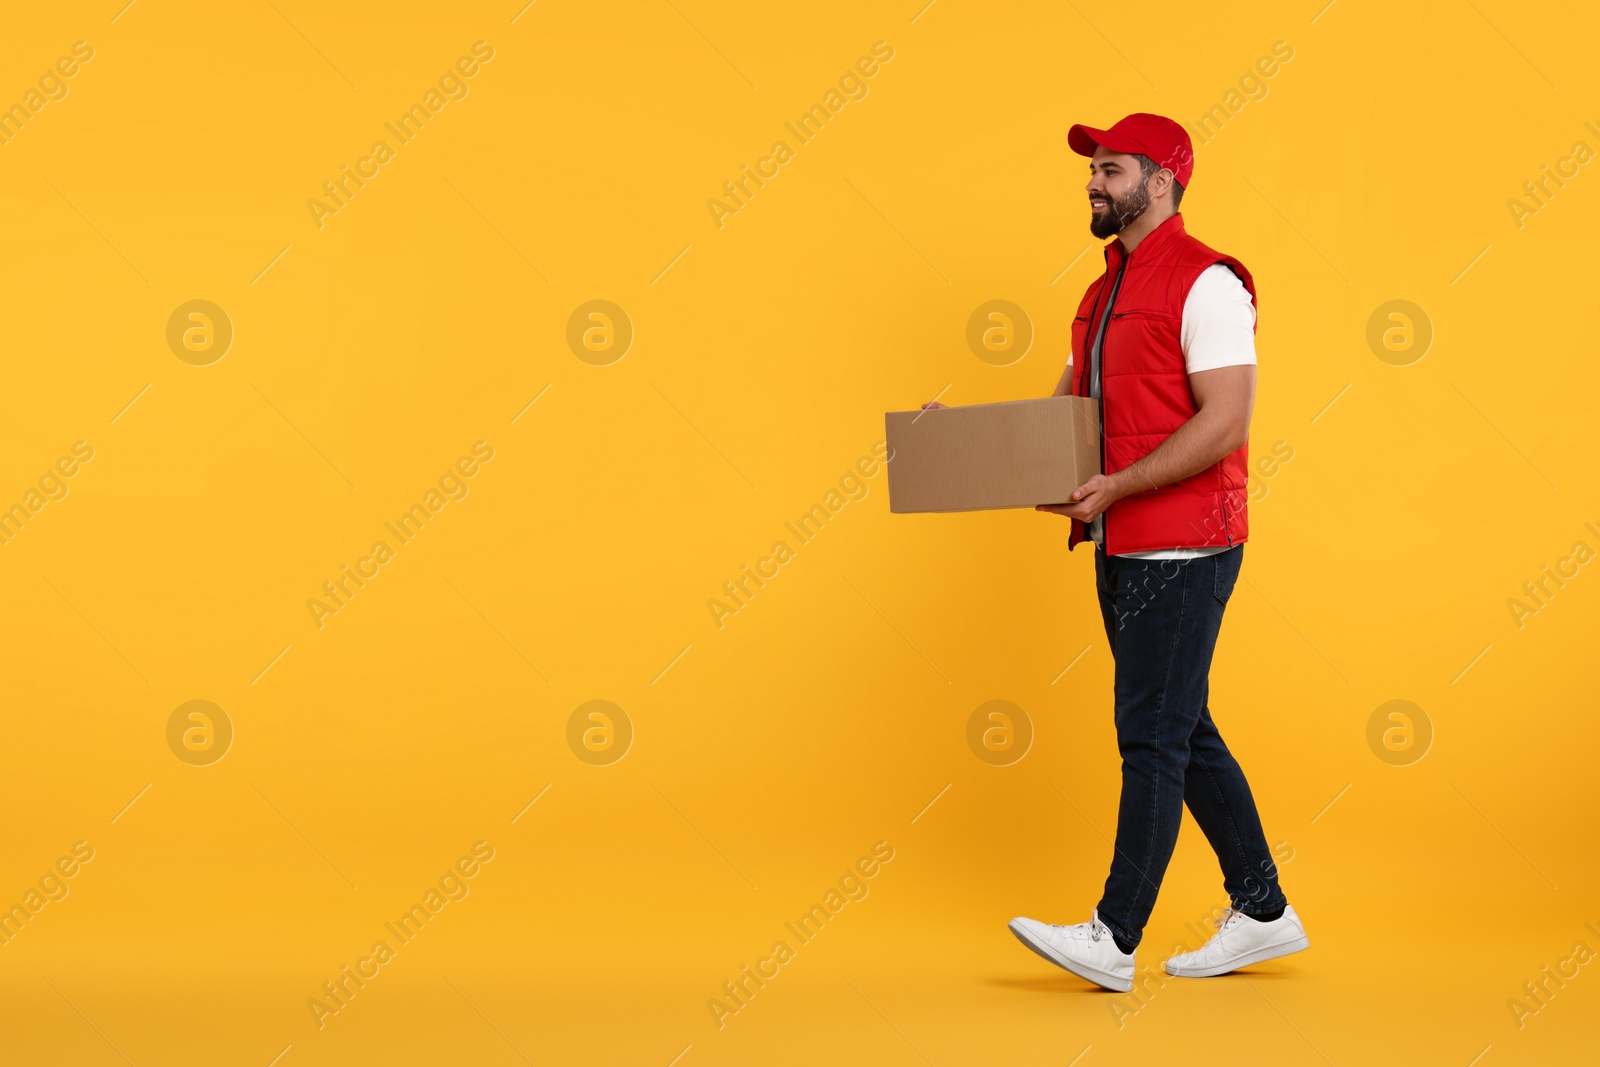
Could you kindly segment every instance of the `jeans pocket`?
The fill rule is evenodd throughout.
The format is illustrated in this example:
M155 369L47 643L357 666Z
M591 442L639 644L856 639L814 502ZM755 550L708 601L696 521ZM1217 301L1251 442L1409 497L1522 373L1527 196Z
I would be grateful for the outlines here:
M1210 557L1214 562L1214 595L1220 604L1226 605L1234 589L1239 575L1242 559L1242 545Z

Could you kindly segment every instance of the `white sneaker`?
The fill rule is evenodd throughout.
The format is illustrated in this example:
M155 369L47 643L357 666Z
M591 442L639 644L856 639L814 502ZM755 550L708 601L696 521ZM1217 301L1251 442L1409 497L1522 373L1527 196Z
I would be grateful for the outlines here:
M1070 925L1051 925L1020 916L1009 923L1009 929L1026 946L1043 958L1103 988L1118 992L1131 991L1135 965L1134 953L1124 953L1116 946L1110 930L1099 920L1096 910L1090 922Z
M1242 967L1305 950L1310 946L1303 926L1292 906L1286 906L1281 918L1266 922L1258 921L1230 908L1215 923L1218 932L1198 950L1173 956L1166 961L1166 970L1171 976L1206 977L1224 974Z

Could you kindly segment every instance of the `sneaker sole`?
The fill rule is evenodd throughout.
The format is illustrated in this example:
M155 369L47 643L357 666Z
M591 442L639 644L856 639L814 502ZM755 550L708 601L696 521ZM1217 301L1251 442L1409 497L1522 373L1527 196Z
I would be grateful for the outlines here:
M1202 967L1174 966L1169 960L1166 966L1167 974L1177 977L1210 977L1225 974L1243 967L1296 953L1309 948L1309 941L1305 934L1283 944L1261 948L1225 963Z
M1048 946L1035 941L1029 935L1012 924L1008 924L1008 928L1020 942L1040 957L1102 988L1115 992L1129 992L1132 988L1132 978L1120 978L1061 956Z

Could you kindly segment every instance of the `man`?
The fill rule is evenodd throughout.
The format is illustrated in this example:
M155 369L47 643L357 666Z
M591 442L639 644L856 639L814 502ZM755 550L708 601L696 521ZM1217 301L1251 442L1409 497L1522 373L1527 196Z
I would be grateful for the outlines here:
M1175 976L1207 977L1305 949L1310 945L1299 917L1286 902L1246 778L1226 746L1208 710L1208 674L1224 609L1236 583L1248 530L1246 500L1248 430L1255 387L1255 287L1244 265L1187 235L1178 207L1195 168L1190 138L1181 125L1165 117L1134 113L1104 131L1075 124L1067 135L1070 148L1090 159L1091 233L1114 238L1105 248L1106 270L1085 292L1072 327L1072 355L1054 394L1096 397L1102 414L1102 471L1073 492L1071 502L1039 508L1072 519L1069 548L1093 540L1099 604L1115 664L1115 720L1122 763L1122 788L1114 853L1102 897L1089 922L1058 926L1018 917L1009 928L1034 953L1104 988L1127 992L1135 975L1134 955L1174 848L1185 803L1219 858L1230 902L1213 937L1197 951L1172 956L1165 969Z

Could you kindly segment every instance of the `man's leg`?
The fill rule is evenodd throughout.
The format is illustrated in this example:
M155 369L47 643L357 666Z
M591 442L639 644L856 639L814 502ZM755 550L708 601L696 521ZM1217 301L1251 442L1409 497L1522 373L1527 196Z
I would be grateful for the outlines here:
M1216 853L1224 875L1224 883L1233 908L1253 917L1277 917L1287 901L1280 887L1275 864L1263 832L1256 805L1242 769L1225 744L1206 706L1190 739L1190 761L1186 772L1184 801Z
M1115 657L1115 718L1122 763L1122 787L1114 852L1098 914L1126 952L1139 943L1177 839L1184 801L1191 740L1206 704L1208 674L1224 605L1216 594L1218 561L1226 559L1236 575L1240 548L1190 560L1144 560L1108 557L1097 571Z
M1227 747L1209 712L1207 683L1196 728L1190 738L1190 760L1186 771L1184 801L1217 855L1232 907L1248 915L1277 917L1286 903L1278 881L1276 866L1263 832L1256 806L1243 771ZM1242 549L1212 557L1219 562L1213 577L1213 594L1224 607L1234 588L1242 560Z
M1132 951L1114 943L1118 936L1100 916L1093 916L1089 922L1060 925L1050 924L1019 915L1007 927L1029 949L1048 961L1108 990L1125 993L1132 989L1135 967ZM1113 656L1120 654L1114 589L1122 569L1120 564L1097 547L1095 553L1095 572L1100 604Z

